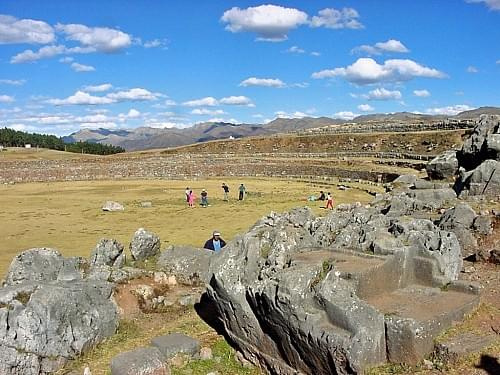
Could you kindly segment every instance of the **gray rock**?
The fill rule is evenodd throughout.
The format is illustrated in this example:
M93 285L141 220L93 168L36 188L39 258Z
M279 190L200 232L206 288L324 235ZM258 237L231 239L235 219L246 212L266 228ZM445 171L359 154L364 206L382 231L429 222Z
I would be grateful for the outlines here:
M436 209L441 207L446 204L452 203L457 200L457 196L454 190L450 188L446 188L444 189L436 189L416 190L408 192L408 196L422 202L425 202L425 204L432 207Z
M66 280L76 280L82 278L82 271L79 269L82 262L80 258L73 258L65 259L56 249L42 248L34 248L23 252L16 256L11 263L6 278L6 285L14 285L28 282Z
M477 240L471 231L473 223L477 216L473 209L466 203L460 203L454 207L445 211L438 223L438 225L441 229L453 232L457 237L461 245L463 257L469 256L477 246Z
M196 355L200 350L200 343L199 341L188 336L180 333L172 333L172 334L156 337L152 339L151 344L154 347L158 348L163 355L165 360L169 359L179 353L188 354L186 355L192 356Z
M90 262L91 265L105 265L115 267L122 267L125 261L125 255L123 252L124 248L122 244L117 241L113 239L101 239L93 251L91 255Z
M211 275L209 271L210 262L213 257L218 255L214 252L209 250L191 247L189 246L171 246L162 252L157 262L157 266L168 274L175 275L178 281L188 285L204 284L208 283Z
M122 211L124 210L124 206L121 204L117 202L111 201L106 201L102 207L102 210L105 211L109 212Z
M493 230L492 223L490 216L482 215L476 217L473 223L473 226L474 230L483 235L487 235L491 234Z
M490 345L494 343L496 339L495 335L480 335L470 332L466 332L447 339L446 341L437 343L435 348L434 357L438 359L443 363L454 363L466 356L480 351Z
M122 353L114 357L111 361L111 375L170 375L170 370L168 366L164 361L162 353L157 348L149 347L145 347Z
M53 373L68 360L73 359L86 352L105 339L115 333L118 323L118 313L116 305L111 299L112 285L108 283L85 281L80 280L67 282L31 282L0 288L0 373L5 375L24 374L29 375Z
M161 243L160 239L157 235L152 232L148 231L143 228L139 228L135 233L130 244L130 249L133 260L141 260L158 255L160 252L160 247Z
M483 160L490 159L497 159L496 143L497 137L491 137L494 133L499 133L500 116L490 115L482 115L478 124L473 130L472 134L465 140L461 151L458 156L459 157L460 165L464 166L467 170L477 167ZM490 145L488 148L488 137Z
M491 196L495 197L500 195L500 161L492 160L486 160L473 170L469 177L464 184L469 191L469 195L476 195Z
M143 208L151 208L153 205L151 201L142 201L141 203L140 201L140 206Z
M446 151L432 160L427 164L426 169L427 174L430 179L452 179L458 171L459 163L455 151Z

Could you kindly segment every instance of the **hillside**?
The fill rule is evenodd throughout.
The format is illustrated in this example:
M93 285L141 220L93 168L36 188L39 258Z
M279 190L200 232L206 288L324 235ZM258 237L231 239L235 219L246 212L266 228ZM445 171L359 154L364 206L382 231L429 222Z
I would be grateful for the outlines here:
M278 118L266 124L236 124L221 122L205 122L184 129L174 128L156 128L142 127L131 129L110 130L106 129L83 129L62 139L66 142L86 141L119 146L128 151L133 151L182 146L214 140L218 140L256 136L265 136L274 134L287 133L310 129L316 129L331 126L339 126L347 124L369 125L374 129L386 123L413 124L418 123L438 123L448 119L465 120L476 119L482 114L500 114L500 108L492 107L484 107L469 111L462 112L451 118L441 115L432 115L404 112L381 114L372 114L359 116L351 120L342 120L325 117L283 118Z

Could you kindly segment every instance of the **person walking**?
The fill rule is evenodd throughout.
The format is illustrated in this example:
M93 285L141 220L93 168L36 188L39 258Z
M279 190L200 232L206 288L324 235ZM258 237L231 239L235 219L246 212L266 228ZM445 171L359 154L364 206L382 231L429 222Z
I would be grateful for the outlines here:
M224 199L222 200L227 201L229 200L229 187L224 183L222 183L222 187L224 195Z
M218 231L214 231L212 237L213 238L211 238L205 242L204 248L210 250L211 250L217 253L218 252L226 245L226 243L220 236L220 232Z
M188 203L189 207L193 208L195 207L195 203L196 197L193 191L191 190L190 190L188 199Z
M242 201L244 199L245 195L246 189L243 183L241 185L240 183L239 192L239 200Z
M201 206L203 207L207 207L208 205L208 194L206 190L207 189L202 189L201 196Z
M333 198L330 192L328 192L327 195L327 203L325 208L327 209L329 208L333 210Z

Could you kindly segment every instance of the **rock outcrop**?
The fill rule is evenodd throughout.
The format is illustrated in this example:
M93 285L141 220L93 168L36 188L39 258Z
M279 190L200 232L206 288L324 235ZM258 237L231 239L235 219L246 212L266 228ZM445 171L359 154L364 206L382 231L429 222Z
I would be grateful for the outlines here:
M459 165L457 157L455 151L447 151L433 159L427 164L426 169L428 176L432 179L451 179L457 174Z
M160 252L160 248L161 242L159 237L155 233L148 231L143 228L139 228L135 233L131 241L130 246L130 250L133 260L141 260L158 255Z
M247 360L260 365L273 374L360 374L364 368L389 361L413 363L432 351L434 337L454 320L459 319L478 303L478 288L455 281L462 267L461 249L455 234L438 228L430 220L391 216L379 207L362 207L358 205L344 205L323 218L317 218L307 209L297 209L282 215L272 213L255 224L250 231L227 245L223 252L210 260L210 282L197 308L199 314L241 352ZM427 306L423 310L414 306Z
M28 250L18 255L13 261L9 269L4 287L0 288L0 373L5 375L16 374L36 375L53 373L68 360L74 359L114 333L118 324L118 314L117 307L112 299L113 284L107 282L84 279L84 273L80 266L86 263L80 258L64 259L57 250L43 248Z
M100 266L102 265L114 267L122 267L125 262L125 255L123 252L124 248L122 244L115 240L111 239L101 239L95 248L91 255L90 262L91 266Z

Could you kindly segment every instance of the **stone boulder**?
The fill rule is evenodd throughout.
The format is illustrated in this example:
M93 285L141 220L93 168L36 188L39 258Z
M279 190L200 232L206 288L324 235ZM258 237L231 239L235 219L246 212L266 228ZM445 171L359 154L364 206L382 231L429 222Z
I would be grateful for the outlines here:
M155 233L148 231L143 228L139 228L135 233L131 241L130 246L130 250L133 260L141 260L158 255L160 252L160 248L161 242L159 237Z
M190 355L188 356L193 356L199 353L201 345L199 341L188 336L183 334L177 333L173 333L167 335L156 337L152 339L151 344L152 346L158 348L163 355L165 360L169 359L180 353Z
M477 126L473 129L472 133L464 142L462 149L458 154L459 164L467 170L476 168L482 161L487 159L500 160L500 155L497 150L499 129L500 125L500 116L494 115L482 115Z
M106 201L102 207L102 210L107 212L124 211L124 206L121 204L117 202L111 201Z
M492 160L486 160L473 170L465 175L465 180L461 182L463 186L462 188L467 190L467 195L475 196L476 195L492 196L494 197L500 195L500 161Z
M82 265L86 262L81 258L64 258L57 250L48 248L34 248L23 252L16 256L11 263L5 281L6 285L15 285L27 282L38 282L64 280L77 280L82 279L83 275Z
M170 375L170 370L168 366L165 362L162 353L157 348L149 347L140 348L130 351L121 353L113 358L111 362L111 375Z
M177 280L185 284L192 285L208 283L211 275L209 271L211 259L218 254L210 250L202 249L189 246L171 246L162 252L157 261L157 266L168 274L175 276Z
M298 209L282 214L272 213L258 221L247 233L228 244L223 253L212 258L210 264L210 282L199 303L195 307L202 318L224 336L248 360L259 365L271 374L355 374L393 358L411 363L432 351L432 340L439 331L451 324L452 318L444 311L430 323L429 333L422 331L422 320L407 317L404 313L394 321L402 322L399 329L391 330L391 342L387 341L386 332L393 322L384 316L394 311L381 296L394 293L395 302L399 293L409 300L413 297L412 284L436 286L432 291L435 304L440 300L442 291L438 286L453 285L462 267L460 248L457 238L453 233L441 230L428 220L390 217L375 207L364 208L359 205L346 205L331 212L324 218L316 218L309 209ZM456 320L462 311L469 311L479 299L475 296L463 296L467 306L451 317ZM410 339L405 339L409 326L415 327ZM421 286L423 300L429 290Z
M118 325L118 313L116 305L112 300L112 283L82 281L46 282L37 281L9 286L0 289L0 373L5 375L16 374L35 375L53 373L68 360L74 359L92 348L106 338L114 334Z
M124 248L122 244L117 241L113 239L101 239L91 254L90 263L92 266L97 265L105 265L115 267L122 267L125 261L125 255L123 252Z
M433 159L427 164L426 169L427 174L430 179L435 179L439 180L444 179L451 179L455 176L458 171L459 163L455 151L447 151Z
M443 214L437 224L441 229L453 232L457 237L461 245L463 257L470 256L477 246L477 241L472 232L473 224L477 216L474 210L466 203L459 203L454 207L447 210Z

